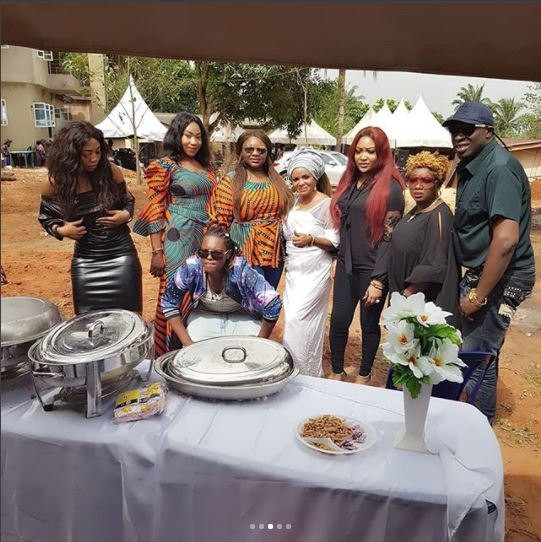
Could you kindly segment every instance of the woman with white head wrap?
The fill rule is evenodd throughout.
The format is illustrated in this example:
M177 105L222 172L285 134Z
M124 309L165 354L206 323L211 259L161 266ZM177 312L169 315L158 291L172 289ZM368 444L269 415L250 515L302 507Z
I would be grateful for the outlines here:
M295 205L288 213L284 226L284 237L286 241L286 282L284 298L285 322L283 344L290 352L301 373L313 376L323 376L322 359L327 308L331 286L332 255L336 250L339 240L338 233L333 224L329 208L330 204L331 187L325 172L324 162L317 152L305 149L298 152L290 159L287 172L296 195Z

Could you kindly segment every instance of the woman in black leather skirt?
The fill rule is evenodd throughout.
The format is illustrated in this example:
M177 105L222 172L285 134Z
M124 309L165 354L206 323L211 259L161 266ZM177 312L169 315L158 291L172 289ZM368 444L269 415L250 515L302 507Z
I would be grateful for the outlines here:
M93 310L109 308L120 308L142 313L142 291L141 266L127 223L132 219L134 208L134 198L128 190L120 168L110 163L107 157L108 147L102 132L87 122L72 122L58 132L50 149L47 161L49 177L42 191L39 221L48 234L60 240L64 237L75 240L75 245L71 268L73 301L75 313L80 314Z

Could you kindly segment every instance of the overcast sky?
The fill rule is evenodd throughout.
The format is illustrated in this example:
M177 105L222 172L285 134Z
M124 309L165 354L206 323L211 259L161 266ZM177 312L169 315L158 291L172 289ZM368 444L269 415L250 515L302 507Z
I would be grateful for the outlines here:
M449 116L454 110L452 103L461 87L470 83L475 86L485 83L484 95L495 101L503 97L514 97L520 100L532 82L491 79L471 77L451 76L398 72L388 72L378 71L375 80L371 71L364 72L349 69L346 73L346 84L349 89L352 85L357 85L357 94L365 97L365 102L372 103L381 97L399 100L403 97L409 100L413 105L418 96L422 95L429 109L440 113L445 117ZM327 70L327 77L336 79L338 70Z

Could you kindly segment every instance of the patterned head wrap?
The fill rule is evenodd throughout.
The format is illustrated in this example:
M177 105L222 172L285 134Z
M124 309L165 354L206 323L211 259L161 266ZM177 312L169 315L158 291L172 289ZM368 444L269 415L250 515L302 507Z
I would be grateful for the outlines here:
M325 172L325 165L320 155L312 150L306 149L301 149L290 158L287 168L287 175L291 178L292 171L296 168L301 167L309 171L312 176L318 181L322 177Z

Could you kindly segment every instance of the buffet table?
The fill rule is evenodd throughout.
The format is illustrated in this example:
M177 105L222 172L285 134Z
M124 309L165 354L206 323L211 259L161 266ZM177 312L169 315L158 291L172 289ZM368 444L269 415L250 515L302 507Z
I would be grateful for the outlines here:
M482 413L467 404L432 398L428 415L427 444L436 454L420 454L394 449L392 440L403 419L402 392L300 376L279 393L267 399L233 403L203 401L170 392L165 412L159 417L118 425L113 424L110 401L102 417L87 419L79 412L67 409L44 412L37 400L28 399L32 393L29 376L2 383L2 541L7 542L178 542L264 542L435 541L503 541L504 519L503 472L500 450L494 434ZM368 450L345 456L329 456L309 449L295 438L296 427L303 418L328 412L371 422L378 432L378 441Z

